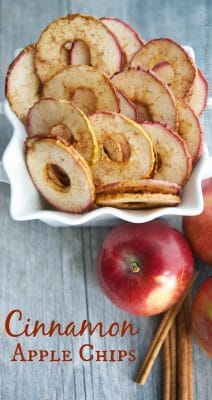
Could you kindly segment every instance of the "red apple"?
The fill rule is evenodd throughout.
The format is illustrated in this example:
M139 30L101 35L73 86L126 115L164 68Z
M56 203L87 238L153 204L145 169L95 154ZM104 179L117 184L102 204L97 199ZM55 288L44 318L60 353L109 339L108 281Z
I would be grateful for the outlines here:
M107 297L116 305L127 312L138 315L148 316L157 314L166 310L176 303L182 295L187 287L193 274L193 261L192 254L187 243L183 237L178 231L160 219L142 224L133 224L127 223L114 228L108 235L103 243L98 260L98 275L101 286Z
M207 353L209 357L212 357L212 276L204 281L199 288L194 299L192 307L192 328L197 340L200 345Z
M203 212L199 215L195 216L185 216L183 219L183 227L184 233L188 241L193 252L197 255L200 260L212 266L212 178L208 178L202 182L202 186L204 202L204 208Z

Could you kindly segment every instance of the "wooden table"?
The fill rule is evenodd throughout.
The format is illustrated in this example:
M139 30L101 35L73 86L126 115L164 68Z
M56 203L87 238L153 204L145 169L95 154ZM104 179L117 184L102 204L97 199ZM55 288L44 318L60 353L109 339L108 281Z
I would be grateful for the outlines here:
M10 193L9 186L0 184L0 220L1 224L0 247L0 258L1 262L0 275L1 288L0 293L0 399L5 400L39 400L115 400L130 399L157 400L161 399L161 356L157 360L145 387L141 387L132 382L148 346L159 318L136 318L118 310L103 296L96 279L96 257L101 244L109 229L103 228L87 228L61 229L51 228L39 222L18 223L10 219L9 212L9 203ZM99 16L109 15L123 18L141 32L146 40L154 37L169 36L184 44L192 46L195 50L198 64L212 83L211 51L212 47L212 0L199 1L186 0L167 1L112 0L80 1L59 0L31 1L19 0L15 2L11 0L2 0L0 6L1 28L0 32L1 46L0 68L1 78L1 99L4 99L4 76L15 50L35 41L44 26L57 17L73 12L82 12ZM125 319L140 327L140 335L133 337L100 338L96 335L90 337L86 334L82 337L41 337L12 338L5 334L4 319L12 309L22 309L23 319L40 320L48 324L52 319L64 325L70 320L78 324L85 319L95 323L102 320L107 328L113 321L121 322ZM10 362L18 341L22 344L25 352L29 349L55 349L59 352L62 348L73 350L73 362ZM136 361L110 362L83 362L79 359L78 350L82 344L91 343L95 349L136 349ZM208 400L212 397L211 376L211 363L194 342L194 352L195 398L199 400ZM1 125L0 148L2 153L11 136L12 130L5 118L1 116ZM211 114L207 113L204 118L205 135L211 154L212 148L211 132L212 120ZM210 269L196 261L197 265L203 270L197 284L210 274ZM24 322L15 321L16 329L20 329ZM180 225L180 219L171 220L176 226Z

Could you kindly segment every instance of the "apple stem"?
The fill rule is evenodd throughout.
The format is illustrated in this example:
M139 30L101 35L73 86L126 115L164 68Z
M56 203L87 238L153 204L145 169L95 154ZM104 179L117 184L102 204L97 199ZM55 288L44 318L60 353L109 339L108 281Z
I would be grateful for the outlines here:
M137 273L140 272L140 268L141 269L139 264L135 261L133 261L132 263L131 261L130 267L131 265L131 269L133 273Z

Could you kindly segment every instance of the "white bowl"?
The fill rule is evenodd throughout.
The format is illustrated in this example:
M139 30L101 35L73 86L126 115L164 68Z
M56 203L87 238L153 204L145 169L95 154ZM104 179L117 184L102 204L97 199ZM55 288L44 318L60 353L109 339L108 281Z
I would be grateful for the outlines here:
M189 180L184 187L181 204L174 207L164 207L147 210L124 210L111 207L104 207L96 209L77 215L62 212L53 210L44 202L30 179L25 162L23 148L23 144L27 134L24 126L12 111L7 101L4 102L4 111L8 119L13 126L14 130L13 135L3 155L0 171L0 181L6 182L7 178L11 186L10 213L12 218L18 221L22 221L38 219L52 226L74 226L85 225L89 226L96 225L111 225L118 222L118 219L125 221L136 223L143 223L162 216L179 215L196 215L202 212L203 206L203 200L201 186L201 182L202 178L209 174L212 166L212 159L209 159L207 148L204 146L203 156L195 167ZM190 55L194 57L192 48L186 48ZM4 170L7 176L4 175Z

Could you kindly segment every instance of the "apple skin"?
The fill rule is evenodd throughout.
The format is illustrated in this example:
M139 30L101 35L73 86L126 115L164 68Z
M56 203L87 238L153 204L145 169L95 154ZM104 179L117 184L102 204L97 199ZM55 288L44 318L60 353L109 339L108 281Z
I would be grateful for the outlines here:
M202 181L202 186L204 202L204 209L202 213L196 216L185 216L183 219L183 228L184 234L189 243L192 250L199 259L205 263L212 266L212 177Z
M176 303L185 291L192 277L194 271L192 254L188 245L184 238L178 231L161 220L155 220L150 222L141 224L133 224L129 223L123 224L115 228L109 233L104 242L100 251L98 261L98 278L103 291L108 298L118 307L132 314L147 316L158 314L166 310Z
M197 292L192 305L192 328L195 336L198 342L202 349L206 352L209 357L212 357L212 276L210 276L202 283Z

